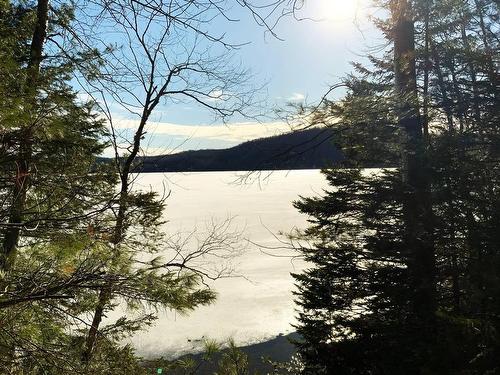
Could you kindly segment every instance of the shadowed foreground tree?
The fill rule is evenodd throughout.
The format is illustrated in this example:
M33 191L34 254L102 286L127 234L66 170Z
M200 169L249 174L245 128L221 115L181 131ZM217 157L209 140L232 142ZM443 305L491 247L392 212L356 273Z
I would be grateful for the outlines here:
M500 349L499 312L500 255L498 245L500 166L498 161L499 139L497 36L498 3L491 1L455 1L437 2L426 0L411 2L399 0L382 3L390 13L389 19L376 21L392 47L380 58L372 57L370 68L355 64L356 74L346 78L347 96L339 102L327 102L312 115L313 124L322 123L339 131L340 146L351 161L352 169L323 171L330 187L321 198L303 198L294 205L310 217L311 226L300 235L302 253L311 266L302 273L294 275L298 284L297 303L300 309L298 331L304 338L298 345L304 374L481 374L498 372L498 354ZM398 156L402 163L391 170L362 170L354 167L365 157L380 157L374 151L381 150L390 157Z

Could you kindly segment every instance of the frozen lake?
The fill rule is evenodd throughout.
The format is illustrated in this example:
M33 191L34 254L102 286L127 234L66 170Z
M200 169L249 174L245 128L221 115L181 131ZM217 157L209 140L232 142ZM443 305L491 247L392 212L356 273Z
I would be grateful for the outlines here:
M280 241L274 236L280 232L289 232L294 228L305 228L307 219L290 204L300 195L309 196L320 194L326 183L319 170L302 170L298 171L277 171L270 174L264 172L257 181L255 175L245 182L239 181L244 172L168 173L141 174L136 182L136 186L161 192L170 190L165 216L168 221L164 228L167 233L188 233L197 227L202 233L209 221L221 222L232 216L231 229L242 234L241 245L246 247L245 252L232 260L236 273L245 277L220 279L209 283L217 292L219 296L214 304L198 308L185 317L170 311L162 311L156 324L147 331L139 333L132 338L132 343L142 355L175 354L199 348L201 338L222 340L232 337L239 344L254 343L293 330L290 324L294 322L293 281L289 272L296 272L304 266L302 261L289 259L291 252L286 250L274 250L270 252L284 257L270 256L252 242L268 247L280 247Z

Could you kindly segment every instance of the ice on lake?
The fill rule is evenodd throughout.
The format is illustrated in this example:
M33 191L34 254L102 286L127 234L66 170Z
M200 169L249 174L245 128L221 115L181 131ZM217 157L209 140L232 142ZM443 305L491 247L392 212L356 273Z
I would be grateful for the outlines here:
M270 252L286 257L269 256L253 243L270 248L280 247L281 243L276 236L279 232L289 232L294 228L303 228L307 225L306 218L291 205L300 196L311 196L320 194L326 183L319 170L300 170L296 171L277 171L270 174L263 172L259 176L251 175L249 179L242 181L243 172L165 173L144 174L139 176L135 184L144 189L152 189L161 193L170 191L165 212L167 223L164 228L167 233L189 233L195 227L202 231L210 221L222 222L231 217L231 229L242 233L242 245L247 247L244 253L232 261L237 273L245 277L221 279L209 284L218 292L218 299L213 305L200 307L187 315L182 316L171 311L160 311L160 317L150 329L135 335L131 340L140 355L171 355L197 349L205 338L223 340L232 337L239 344L246 344L264 340L282 333L291 332L294 320L293 283L290 273L298 271L304 266L303 262L285 256L293 255L290 251L277 249Z

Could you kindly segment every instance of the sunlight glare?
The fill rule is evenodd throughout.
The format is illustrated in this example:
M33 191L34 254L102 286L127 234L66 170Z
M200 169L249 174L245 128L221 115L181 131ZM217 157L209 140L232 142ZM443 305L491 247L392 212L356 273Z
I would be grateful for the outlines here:
M360 10L360 0L319 0L320 5L319 9L321 18L326 21L343 21L341 22L349 21L351 22L355 20Z

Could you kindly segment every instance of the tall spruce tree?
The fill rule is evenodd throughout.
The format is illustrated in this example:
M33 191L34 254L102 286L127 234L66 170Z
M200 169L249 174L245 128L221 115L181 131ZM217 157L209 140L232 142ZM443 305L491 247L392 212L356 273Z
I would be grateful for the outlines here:
M331 187L322 197L303 198L294 205L309 217L311 225L301 236L314 244L299 250L312 265L302 273L294 275L298 283L299 331L304 339L297 344L306 374L330 373L339 374L482 374L499 372L496 357L500 348L498 325L499 240L497 231L499 198L498 123L498 4L492 1L391 1L379 4L389 10L390 18L376 22L393 46L381 57L371 57L371 68L355 65L356 73L344 81L349 89L345 98L338 102L328 102L312 116L313 123L321 123L339 129L340 144L354 168L323 171ZM386 160L392 170L359 170L371 158Z

